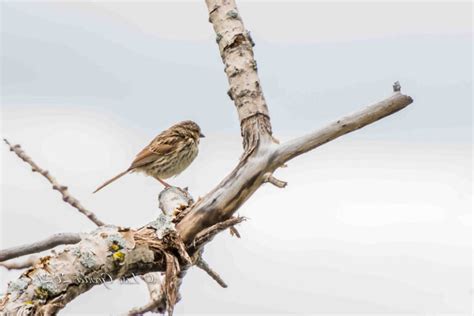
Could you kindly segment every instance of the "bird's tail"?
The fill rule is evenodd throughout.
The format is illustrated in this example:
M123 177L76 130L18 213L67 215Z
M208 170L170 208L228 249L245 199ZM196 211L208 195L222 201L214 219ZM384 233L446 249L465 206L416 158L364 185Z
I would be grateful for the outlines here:
M126 170L120 173L114 177L110 179L97 188L93 193L95 193L102 189L104 187L118 179L129 172L131 170L129 169Z

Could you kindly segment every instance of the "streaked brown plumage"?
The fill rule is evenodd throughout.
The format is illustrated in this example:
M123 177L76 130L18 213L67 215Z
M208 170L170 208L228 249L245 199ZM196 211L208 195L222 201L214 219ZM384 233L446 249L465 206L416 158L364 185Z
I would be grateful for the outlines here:
M200 140L204 136L201 132L200 128L194 121L183 121L172 126L155 137L148 146L139 152L129 168L106 182L97 188L94 193L121 177L129 172L142 172L157 179L165 186L170 186L162 180L179 174L191 164L198 154L198 147Z

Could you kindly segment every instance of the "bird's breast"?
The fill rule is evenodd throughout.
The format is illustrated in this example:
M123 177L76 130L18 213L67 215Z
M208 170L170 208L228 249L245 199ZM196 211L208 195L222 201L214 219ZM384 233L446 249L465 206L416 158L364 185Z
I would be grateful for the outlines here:
M178 175L188 167L196 157L198 153L198 148L194 142L190 144L179 148L167 155L160 156L144 170L149 175L165 179Z

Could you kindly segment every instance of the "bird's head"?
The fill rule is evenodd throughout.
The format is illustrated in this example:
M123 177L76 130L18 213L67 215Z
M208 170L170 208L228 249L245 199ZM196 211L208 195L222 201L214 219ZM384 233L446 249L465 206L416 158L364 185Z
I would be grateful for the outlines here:
M180 131L182 133L186 136L192 138L199 143L199 139L204 137L206 136L202 133L200 128L198 124L190 120L189 120L178 123L176 126Z

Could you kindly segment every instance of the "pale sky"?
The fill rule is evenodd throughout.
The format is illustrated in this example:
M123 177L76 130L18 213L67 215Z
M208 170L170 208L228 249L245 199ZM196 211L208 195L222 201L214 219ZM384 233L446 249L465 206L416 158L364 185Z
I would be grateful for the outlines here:
M243 1L239 6L244 22L256 41L255 54L276 137L283 141L312 130L390 95L392 82L400 79L402 90L416 100L409 108L352 134L347 135L289 163L289 167L278 171L278 176L290 184L284 190L264 185L238 212L251 219L239 227L243 237L238 241L225 232L207 247L205 258L227 281L229 289L222 289L200 271L190 270L182 287L183 300L176 306L176 314L347 313L418 313L437 314L470 313L472 300L472 10L470 3L368 3ZM226 94L227 82L203 2L31 2L5 1L1 3L1 76L2 136L19 143L40 164L71 189L71 193L106 222L137 227L149 222L157 212L156 197L161 187L155 180L130 174L99 193L90 194L96 186L128 165L135 154L158 132L183 118L197 120L206 135L198 158L182 175L169 181L178 186L188 186L196 199L212 189L235 165L241 150L237 114ZM4 147L1 153L1 248L22 244L60 232L90 231L95 227L63 201L50 186ZM62 315L116 315L147 302L146 286L113 284L111 291L98 286L66 307ZM1 272L0 294L19 272Z

